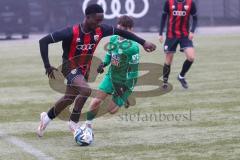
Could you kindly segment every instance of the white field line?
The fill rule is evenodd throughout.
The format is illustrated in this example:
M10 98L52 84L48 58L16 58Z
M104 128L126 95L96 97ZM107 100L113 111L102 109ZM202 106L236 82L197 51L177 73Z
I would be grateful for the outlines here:
M8 136L8 135L1 131L0 132L0 138L6 141L7 142L12 144L20 148L25 152L35 157L39 160L53 160L55 159L47 155L41 151L35 148L31 145L21 140L16 137L12 136Z

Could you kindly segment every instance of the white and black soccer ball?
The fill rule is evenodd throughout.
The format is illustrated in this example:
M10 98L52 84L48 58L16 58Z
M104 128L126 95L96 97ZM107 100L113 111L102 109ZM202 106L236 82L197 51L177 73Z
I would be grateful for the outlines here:
M77 144L81 146L86 146L90 145L93 141L94 137L93 132L91 128L84 126L82 126L76 130L74 134L74 138Z

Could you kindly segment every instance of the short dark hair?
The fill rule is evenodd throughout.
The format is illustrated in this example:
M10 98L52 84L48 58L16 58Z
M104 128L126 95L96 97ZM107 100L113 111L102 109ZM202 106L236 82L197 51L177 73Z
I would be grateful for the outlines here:
M133 28L134 26L134 22L132 17L125 15L123 15L119 17L118 20L118 25L120 25L127 28Z
M85 10L85 15L95 14L100 13L104 13L104 11L102 7L100 5L96 4L91 4L90 6L89 4Z

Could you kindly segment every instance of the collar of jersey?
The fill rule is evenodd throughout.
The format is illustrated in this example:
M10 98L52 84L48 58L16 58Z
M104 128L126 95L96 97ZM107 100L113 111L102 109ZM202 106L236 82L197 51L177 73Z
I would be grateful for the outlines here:
M174 0L178 3L184 3L186 1L184 0L181 2L178 1L178 0Z

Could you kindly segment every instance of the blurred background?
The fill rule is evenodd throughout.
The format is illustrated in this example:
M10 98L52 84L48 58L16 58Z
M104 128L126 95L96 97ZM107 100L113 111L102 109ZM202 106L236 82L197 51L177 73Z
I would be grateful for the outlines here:
M156 52L147 55L140 46L141 59L140 63L152 63L157 65L164 64L163 44L159 43L157 31L158 31L164 0L0 0L0 115L0 160L64 160L68 159L75 160L161 160L239 160L240 154L240 67L240 44L240 0L195 0L198 6L199 24L194 41L197 55L196 61L187 76L190 86L189 91L183 90L176 78L186 57L179 52L174 55L174 63L171 68L170 81L174 88L172 92L159 96L137 98L137 105L126 110L122 108L118 114L113 116L109 114L98 119L94 123L95 143L90 147L79 148L75 143L66 123L58 118L50 125L44 137L40 139L36 137L35 131L39 123L39 113L46 111L63 95L57 92L50 87L41 58L39 47L39 41L45 34L82 21L84 17L83 10L90 3L99 3L106 9L105 22L111 25L116 25L116 17L122 14L128 14L135 17L137 35L157 45ZM60 42L49 46L49 56L51 64L56 67L62 64L62 46ZM109 42L109 38L104 38L99 45L94 56L101 59L105 56L104 45ZM158 114L175 115L174 119L168 117L164 120L155 120L153 115ZM147 84L139 87L137 91L148 91L159 86ZM105 74L98 76L95 82L90 84L96 89ZM191 115L191 121L177 120L182 119L181 115ZM89 109L90 98L84 108L84 113ZM131 116L128 121L123 118L126 114ZM141 76L147 73L147 70L139 72ZM96 72L96 67L92 66L92 73ZM154 73L162 70L154 68ZM141 112L140 121L136 119Z
M28 38L29 33L37 33L50 32L64 27L70 25L81 22L83 19L84 15L83 11L85 6L91 3L98 3L102 5L106 12L106 19L104 23L115 25L116 21L115 18L121 14L127 14L132 15L135 19L136 25L135 30L139 32L156 32L158 31L164 0L16 0L0 0L0 34L9 39L14 34L18 34L22 35L22 38ZM240 25L240 0L195 0L198 7L199 22L199 26L227 26Z

